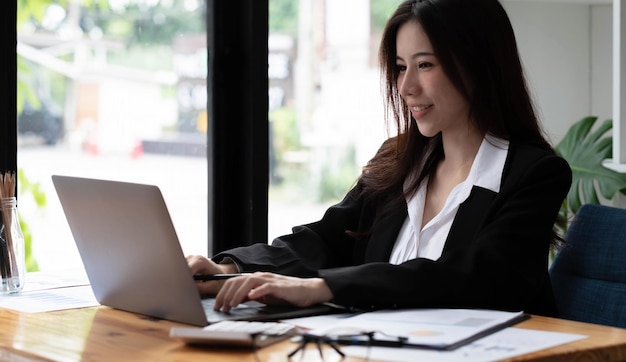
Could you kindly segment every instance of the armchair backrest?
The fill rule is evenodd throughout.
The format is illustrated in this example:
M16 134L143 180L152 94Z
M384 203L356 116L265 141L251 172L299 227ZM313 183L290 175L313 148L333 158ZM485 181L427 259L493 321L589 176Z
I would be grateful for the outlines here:
M585 204L577 212L565 235L566 243L558 253L550 267L550 274L559 313L559 317L567 319L626 328L626 209L594 204Z

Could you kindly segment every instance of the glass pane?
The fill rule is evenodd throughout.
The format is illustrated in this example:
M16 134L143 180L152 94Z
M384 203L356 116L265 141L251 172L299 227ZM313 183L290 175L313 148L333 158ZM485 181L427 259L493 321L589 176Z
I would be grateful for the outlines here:
M388 133L385 127L377 59L378 44L384 24L401 0L353 0L331 1L305 0L269 0L270 14L269 60L271 143L271 176L269 200L269 239L291 232L292 226L319 220L327 207L339 201L354 184L362 166L372 157ZM346 13L351 18L347 26Z
M81 262L50 177L57 174L154 184L160 187L177 230L185 254L207 254L206 77L205 13L203 0L72 0L66 1L30 0L18 2L18 167L23 176L19 185L21 218L32 235L32 251L40 270L82 267Z

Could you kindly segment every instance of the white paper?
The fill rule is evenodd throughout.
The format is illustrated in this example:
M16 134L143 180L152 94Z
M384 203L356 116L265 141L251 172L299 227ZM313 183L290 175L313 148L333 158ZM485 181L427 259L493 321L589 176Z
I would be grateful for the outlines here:
M23 292L29 291L49 289L89 285L89 281L84 269L66 269L62 270L58 270L41 272L30 272L26 274L26 279Z
M524 329L520 328L509 327L486 337L452 351L438 351L410 348L370 347L368 352L368 347L354 346L345 346L340 349L348 356L366 358L367 356L371 360L383 360L389 362L412 362L416 361L453 362L460 361L481 362L496 361L521 355L587 338L587 336L583 335ZM331 353L335 351L327 351Z
M90 307L99 305L94 295L88 279L83 268L79 270L71 269L73 270L62 270L42 272L31 272L27 273L24 288L20 293L4 295L0 295L0 307L30 313L35 313L78 308Z
M349 333L349 331L376 332L374 336L375 340L389 340L396 341L400 338L406 338L408 344L426 345L436 347L445 347L474 336L493 327L501 325L522 315L524 312L509 312L490 310L468 309L401 309L399 310L384 310L358 314L352 317L341 319L322 328L312 330L309 334L320 335L347 334L358 334L358 332Z
M81 286L60 288L21 292L23 293L4 295L0 296L0 307L30 313L35 313L80 308L97 306L99 305L92 291L91 286Z

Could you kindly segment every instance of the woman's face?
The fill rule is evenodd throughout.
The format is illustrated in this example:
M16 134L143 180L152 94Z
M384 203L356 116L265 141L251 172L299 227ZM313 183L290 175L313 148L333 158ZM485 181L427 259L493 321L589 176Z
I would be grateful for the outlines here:
M469 109L469 104L448 78L434 53L429 39L419 23L415 21L409 21L401 26L398 31L396 41L396 63L398 72L397 87L402 97L408 106L421 134L428 137L434 136L440 132L444 134L457 132L463 130L467 132Z

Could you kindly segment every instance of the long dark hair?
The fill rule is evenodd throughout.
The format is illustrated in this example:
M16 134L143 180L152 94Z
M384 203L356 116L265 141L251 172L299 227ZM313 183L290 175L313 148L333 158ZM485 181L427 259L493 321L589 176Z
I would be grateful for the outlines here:
M429 138L420 134L397 87L398 70L396 64L396 36L400 27L410 21L417 21L428 36L436 56L448 78L468 101L470 111L469 118L482 133L486 133L515 142L533 143L547 149L551 148L540 127L526 83L512 27L508 17L498 0L410 0L402 3L389 20L383 33L379 54L379 59L385 90L385 102L387 113L391 115L399 134L385 142L378 153L364 168L360 177L361 191L370 196L386 195L401 186L410 174L418 171L406 191L407 195L414 193L424 178L433 171L443 154L441 135Z

